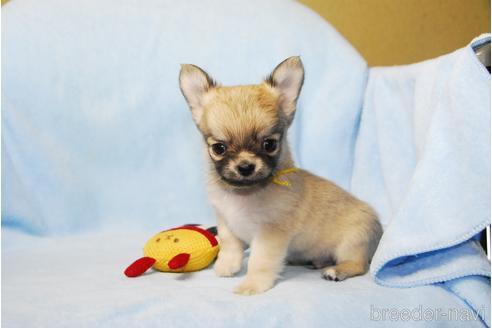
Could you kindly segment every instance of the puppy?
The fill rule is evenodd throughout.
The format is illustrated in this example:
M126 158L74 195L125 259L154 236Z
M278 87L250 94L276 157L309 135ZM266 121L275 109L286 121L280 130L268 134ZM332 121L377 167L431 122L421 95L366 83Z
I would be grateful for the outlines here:
M239 294L248 295L262 293L272 287L286 260L294 264L310 263L317 268L322 268L322 275L325 279L338 281L367 272L369 264L383 231L376 215L372 208L331 182L295 167L286 138L287 130L293 121L297 101L304 79L304 70L300 57L290 57L278 65L267 79L257 85L225 87L217 85L209 75L197 66L186 64L182 65L180 75L180 88L190 108L193 119L203 136L210 168L208 186L210 200L216 212L221 249L214 268L218 276L229 277L240 271L245 245L251 246L246 277L234 291Z

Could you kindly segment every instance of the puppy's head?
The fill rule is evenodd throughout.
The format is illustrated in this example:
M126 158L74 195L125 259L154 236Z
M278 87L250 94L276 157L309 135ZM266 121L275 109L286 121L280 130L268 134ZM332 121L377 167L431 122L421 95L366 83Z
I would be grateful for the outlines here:
M245 188L262 185L269 181L287 145L285 141L286 132L294 117L297 99L303 83L304 71L302 63L299 57L290 57L278 65L267 79L258 85L227 87L218 86L206 72L196 66L188 64L182 65L180 76L180 84L181 90L191 110L193 119L203 135L211 159L216 173L224 183L235 188Z

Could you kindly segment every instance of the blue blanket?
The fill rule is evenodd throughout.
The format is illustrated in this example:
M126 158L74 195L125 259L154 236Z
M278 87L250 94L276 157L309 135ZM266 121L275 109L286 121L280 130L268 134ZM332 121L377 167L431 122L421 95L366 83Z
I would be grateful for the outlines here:
M145 227L150 231L159 230L163 226L198 221L214 222L206 197L202 139L193 123L177 82L181 63L194 63L207 70L218 81L226 85L258 83L283 59L296 54L302 56L308 74L299 103L300 109L291 132L291 141L301 166L327 177L349 188L356 124L360 111L367 73L366 63L336 31L318 16L300 4L283 0L239 2L193 0L178 5L173 1L150 0L138 5L133 1L57 1L14 0L3 6L3 32L2 109L4 184L8 189L3 198L2 222L36 234L73 233L111 227ZM319 152L318 144L323 144L330 152Z
M6 327L211 326L264 326L289 327L326 325L360 327L406 325L405 311L412 311L413 325L480 326L491 323L486 314L490 281L487 263L472 237L489 222L489 142L488 115L489 91L483 91L490 80L467 47L445 57L410 67L368 69L364 60L329 24L302 5L290 1L156 0L85 0L12 0L2 7L2 325ZM372 273L337 284L321 280L319 272L288 266L274 290L254 298L244 298L231 293L240 278L218 279L210 269L190 275L152 273L131 281L121 271L141 254L141 247L152 233L185 223L214 224L214 217L206 199L202 143L177 84L180 63L195 63L224 84L256 83L282 59L299 54L305 63L306 78L290 139L298 164L351 190L378 209L386 232L372 264ZM470 315L464 322L452 317L456 311ZM429 320L421 317L427 309L434 314ZM401 315L393 321L393 309ZM437 315L440 308L447 316Z
M482 35L466 47L444 56L409 66L371 69L365 97L355 158L352 189L356 194L374 204L378 209L385 231L371 266L371 273L379 284L394 287L410 287L431 284L436 284L453 291L481 315L486 324L490 326L490 264L475 236L490 223L490 75L474 54L473 48L490 41L490 35Z
M122 327L245 327L363 327L462 327L473 328L484 327L479 318L458 298L444 289L432 286L398 289L375 284L370 275L352 278L341 283L329 282L320 278L320 271L297 267L287 267L277 285L267 293L251 297L236 295L231 291L244 277L244 270L235 278L217 278L213 269L187 274L169 274L150 271L142 277L130 279L123 275L124 268L136 258L142 255L142 246L149 235L138 231L131 233L102 232L60 237L37 237L5 230L2 239L2 328L43 327L89 327L93 328Z

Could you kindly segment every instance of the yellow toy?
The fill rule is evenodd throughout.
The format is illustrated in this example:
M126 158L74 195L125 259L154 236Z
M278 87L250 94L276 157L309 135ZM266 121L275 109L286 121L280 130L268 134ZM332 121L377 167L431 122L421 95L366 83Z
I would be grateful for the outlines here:
M214 234L209 231L194 225L188 225L163 231L157 234L147 241L144 247L144 256L133 263L124 271L125 275L129 277L136 277L142 274L151 267L157 270L167 272L188 272L201 270L209 266L217 256L219 249L219 244Z

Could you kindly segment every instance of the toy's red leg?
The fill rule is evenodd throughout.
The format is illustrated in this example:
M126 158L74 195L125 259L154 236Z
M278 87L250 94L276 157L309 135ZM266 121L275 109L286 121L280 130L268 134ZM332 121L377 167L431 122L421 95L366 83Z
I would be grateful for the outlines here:
M142 274L150 268L156 261L155 259L148 257L142 257L131 264L124 272L125 275L129 277L136 277Z
M190 254L186 253L180 253L172 258L168 263L169 268L173 270L175 270L183 267L188 263L190 256Z

